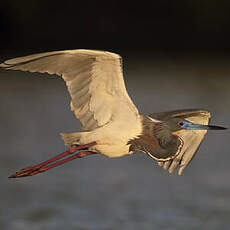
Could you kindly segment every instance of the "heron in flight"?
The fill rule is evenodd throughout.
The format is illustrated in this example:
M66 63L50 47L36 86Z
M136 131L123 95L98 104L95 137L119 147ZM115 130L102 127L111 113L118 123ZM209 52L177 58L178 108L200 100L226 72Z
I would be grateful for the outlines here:
M218 130L225 129L224 127L208 125L211 116L210 112L201 109L181 110L167 112L155 113L148 115L140 114L127 93L123 77L122 64L122 58L117 54L111 52L79 49L77 50L70 50L49 52L11 59L6 61L0 65L1 68L8 70L18 70L54 74L61 76L64 80L71 96L71 109L82 124L83 132L64 133L60 133L65 143L69 148L67 151L39 164L22 169L9 177L14 178L36 175L43 172L77 158L99 153L109 157L119 157L136 153L137 152L143 152L158 162L158 164L171 173L179 167L178 173L180 176L194 156L208 130Z

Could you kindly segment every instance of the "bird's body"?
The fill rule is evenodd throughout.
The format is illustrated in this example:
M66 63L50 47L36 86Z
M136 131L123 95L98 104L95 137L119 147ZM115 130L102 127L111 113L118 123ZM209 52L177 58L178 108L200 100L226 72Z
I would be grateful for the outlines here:
M172 172L180 165L179 174L185 169L195 154L208 129L222 129L219 127L207 126L210 118L210 113L205 110L185 110L151 114L149 116L140 114L130 98L126 90L122 70L122 61L120 56L111 52L88 50L65 50L38 54L12 59L0 64L1 68L7 69L46 73L59 75L65 80L67 87L72 99L71 104L71 109L80 121L81 121L83 132L65 133L61 133L63 139L66 145L71 147L77 146L74 150L78 150L87 149L88 153L100 153L109 157L120 157L142 151L158 161L158 164ZM45 164L40 164L28 169L24 169L12 176L17 177L32 175L36 174L42 171L46 171ZM87 153L80 153L79 157L84 157ZM72 154L72 150L65 154ZM57 165L52 164L51 168ZM60 159L63 154L56 159Z
M142 132L142 128L141 117L137 116L132 118L132 117L128 118L128 123L126 117L126 121L125 119L121 119L112 121L106 125L95 129L91 131L80 132L72 133L61 133L63 139L66 145L70 146L75 145L81 145L93 142L94 141L98 144L92 147L88 150L96 151L100 153L109 157L120 157L126 155L134 153L129 150L129 146L128 141L134 138L139 136Z

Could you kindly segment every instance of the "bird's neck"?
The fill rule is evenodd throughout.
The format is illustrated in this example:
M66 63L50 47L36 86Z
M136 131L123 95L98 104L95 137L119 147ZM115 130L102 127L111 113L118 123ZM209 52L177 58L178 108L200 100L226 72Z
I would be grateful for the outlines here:
M145 152L153 156L153 158L158 159L156 160L163 159L169 159L175 155L178 151L179 147L181 146L181 142L179 138L177 136L173 135L168 126L166 122L162 121L163 122L154 122L146 116L142 116L142 127L143 125L142 133L140 136L134 139L129 142L131 151L140 151Z
M158 140L161 147L164 148L168 148L174 144L177 138L172 132L166 122L163 122L159 123L155 123L155 124L152 129L152 133L155 135Z

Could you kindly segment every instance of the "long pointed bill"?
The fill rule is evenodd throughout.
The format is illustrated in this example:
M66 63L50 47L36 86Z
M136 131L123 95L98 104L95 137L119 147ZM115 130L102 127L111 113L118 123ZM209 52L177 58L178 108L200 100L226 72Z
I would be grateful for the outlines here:
M186 121L186 123L185 121L183 127L184 129L195 130L223 130L227 129L227 128L219 126L210 125L206 125L198 124Z

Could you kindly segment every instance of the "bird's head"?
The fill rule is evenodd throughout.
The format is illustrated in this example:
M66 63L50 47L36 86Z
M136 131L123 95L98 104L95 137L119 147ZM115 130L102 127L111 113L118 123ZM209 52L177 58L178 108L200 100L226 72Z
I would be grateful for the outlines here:
M183 129L190 130L220 130L227 129L224 127L210 125L206 125L194 123L184 119L180 118L172 118L164 122L167 127L171 132L175 132Z

